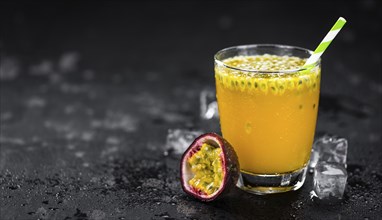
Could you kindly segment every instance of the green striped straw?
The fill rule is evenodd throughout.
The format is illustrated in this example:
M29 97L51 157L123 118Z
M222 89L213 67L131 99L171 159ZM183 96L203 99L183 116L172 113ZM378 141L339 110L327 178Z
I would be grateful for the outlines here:
M343 17L340 17L333 26L321 42L310 57L308 59L304 65L303 67L307 67L317 62L321 56L325 51L332 41L342 28L345 25L346 21Z

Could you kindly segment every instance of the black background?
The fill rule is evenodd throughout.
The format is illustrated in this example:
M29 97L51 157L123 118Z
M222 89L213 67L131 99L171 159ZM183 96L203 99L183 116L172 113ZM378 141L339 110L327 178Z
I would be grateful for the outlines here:
M1 66L0 83L1 118L0 151L1 219L168 219L175 218L206 219L210 218L245 219L377 219L382 216L380 196L382 192L381 107L382 88L381 69L381 2L374 0L359 1L186 1L140 2L107 1L27 2L2 1L0 5L1 28L0 43ZM216 51L229 46L244 44L270 43L291 45L314 49L340 15L349 21L323 56L321 93L316 138L325 133L336 134L349 139L348 169L348 183L343 200L320 201L309 199L313 175L308 175L306 183L300 191L262 197L247 194L236 189L231 196L216 202L204 204L185 196L180 187L178 169L180 159L176 156L163 156L168 128L187 128L217 131L216 122L199 120L199 92L205 88L214 88L213 67L213 56ZM65 58L73 59L68 69L61 65Z

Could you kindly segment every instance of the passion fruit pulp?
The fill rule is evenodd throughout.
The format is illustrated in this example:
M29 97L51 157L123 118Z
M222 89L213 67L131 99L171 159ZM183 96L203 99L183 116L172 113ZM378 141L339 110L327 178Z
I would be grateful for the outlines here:
M212 201L227 194L236 184L239 176L240 168L237 156L232 146L222 137L214 133L207 133L198 137L194 141L184 153L182 157L180 170L181 174L181 182L183 190L189 195L202 201Z

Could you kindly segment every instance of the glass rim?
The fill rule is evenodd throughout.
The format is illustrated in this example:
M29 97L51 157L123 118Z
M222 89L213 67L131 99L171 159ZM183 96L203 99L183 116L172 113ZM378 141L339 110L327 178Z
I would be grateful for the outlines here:
M270 47L287 49L291 49L300 51L308 53L311 56L314 52L308 49L302 47L286 45L278 44L248 44L246 45L241 45L233 46L222 49L215 53L214 57L214 61L218 64L223 66L229 69L253 73L264 74L289 74L296 73L310 69L319 66L321 62L321 58L307 68L306 67L302 68L286 70L250 70L242 68L234 67L226 64L221 60L216 57L224 52L234 49L246 49L251 48Z

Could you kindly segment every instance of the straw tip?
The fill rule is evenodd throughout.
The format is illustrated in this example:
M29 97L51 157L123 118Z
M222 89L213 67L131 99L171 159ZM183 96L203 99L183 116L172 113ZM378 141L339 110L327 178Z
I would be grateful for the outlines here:
M337 20L340 20L344 22L346 22L346 19L342 17L341 17Z

